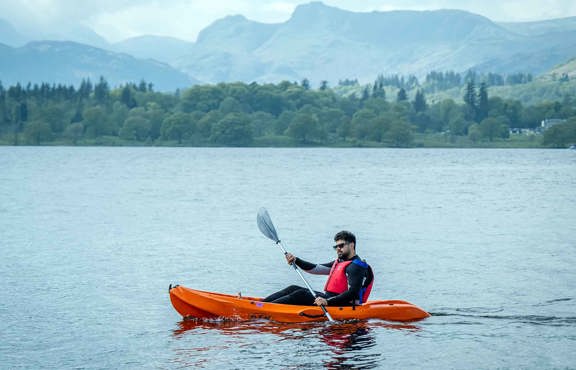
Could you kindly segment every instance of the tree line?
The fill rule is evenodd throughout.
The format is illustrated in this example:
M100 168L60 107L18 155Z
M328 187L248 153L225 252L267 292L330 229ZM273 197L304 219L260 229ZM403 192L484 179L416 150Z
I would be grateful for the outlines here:
M490 73L481 73L474 70L469 70L464 73L460 73L452 71L432 71L426 74L423 82L420 82L418 78L414 75L405 76L394 74L387 76L379 75L374 83L381 86L387 86L401 88L408 90L416 88L420 88L427 92L440 91L463 86L472 81L482 81L491 86L497 86L527 84L534 80L533 75L529 73L518 72L509 74ZM339 81L339 86L350 86L359 84L357 80L346 79ZM564 82L569 81L569 75L563 74L557 80Z
M416 139L441 133L450 139L464 138L471 143L507 140L511 128L537 129L542 120L548 118L565 119L568 130L559 130L562 140L545 135L544 145L561 146L576 140L570 136L572 126L576 124L576 106L573 96L566 96L563 101L524 106L518 101L489 96L489 84L470 79L466 82L461 102L450 99L429 103L425 90L412 78L399 79L399 86L392 95L384 88L390 82L380 75L373 83L366 86L361 93L343 97L324 83L317 89L312 89L308 80L271 84L223 83L212 85L199 85L169 93L155 92L153 84L143 81L111 88L103 77L94 83L86 79L78 86L42 83L4 87L0 82L0 143L12 145L176 145L199 146L290 146L307 145L360 146L364 145L406 147L417 145ZM443 74L443 79L458 79L452 74Z

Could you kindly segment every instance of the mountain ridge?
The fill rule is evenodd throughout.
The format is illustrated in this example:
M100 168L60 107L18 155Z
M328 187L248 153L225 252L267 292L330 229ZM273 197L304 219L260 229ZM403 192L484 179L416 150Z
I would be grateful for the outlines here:
M353 12L326 5L320 2L297 5L290 19L280 23L265 23L253 21L242 15L230 15L215 21L199 33L196 43L170 37L147 35L97 47L115 52L128 54L137 58L133 62L137 64L150 59L164 63L185 74L194 82L213 83L238 81L267 83L271 82L309 80L316 84L327 80L331 85L345 79L356 79L364 83L373 81L378 75L415 75L421 78L431 71L453 71L462 73L470 69L480 72L544 74L553 67L576 57L576 16L536 22L495 22L483 16L466 11L450 9L423 11L398 10L392 11ZM0 43L3 35L4 29L0 19Z
M196 72L199 79L212 83L233 80L269 82L280 79L313 79L317 82L324 80L334 83L339 80L349 78L370 81L380 74L414 74L421 77L432 70L453 70L460 72L470 69L485 70L492 67L498 72L528 72L538 74L574 56L576 43L565 40L571 32L562 31L560 37L557 32L567 27L555 24L554 36L544 33L537 36L545 47L538 47L539 55L532 55L531 36L524 35L474 13L458 10L372 12L366 13L346 11L317 2L297 6L291 18L285 22L272 25L273 33L255 49L238 51L235 46L226 48L221 45L232 44L231 40L217 37L227 27L235 29L229 17L221 19L201 31L203 36L196 42L191 53L178 60L178 68L191 73ZM250 32L250 26L258 23L242 18L244 29ZM233 32L234 37L241 39L249 36L242 32ZM217 69L211 69L207 63L221 62ZM239 65L243 65L242 73L238 73Z
M18 83L25 84L29 82L36 83L43 82L69 84L77 85L84 79L90 79L95 82L102 76L113 86L144 80L154 85L157 90L173 90L184 87L196 82L182 72L178 71L166 64L153 60L141 60L127 54L119 53L70 41L34 41L16 49L6 45L0 49L0 81L7 85Z

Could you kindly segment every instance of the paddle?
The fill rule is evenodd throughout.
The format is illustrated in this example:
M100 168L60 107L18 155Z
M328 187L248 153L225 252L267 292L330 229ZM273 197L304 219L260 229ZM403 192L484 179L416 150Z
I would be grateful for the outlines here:
M260 230L266 237L272 240L281 248L285 255L289 254L288 253L282 244L279 238L275 228L269 215L265 208L260 208L257 215L257 223ZM312 296L317 297L316 294L302 274L294 262L291 265L298 274L305 284ZM325 315L330 322L334 321L324 306L320 306L322 309Z

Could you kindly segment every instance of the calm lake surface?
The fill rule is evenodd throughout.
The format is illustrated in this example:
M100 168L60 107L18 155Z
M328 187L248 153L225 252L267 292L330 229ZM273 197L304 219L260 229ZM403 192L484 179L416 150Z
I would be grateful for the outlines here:
M319 149L120 148L0 147L0 368L226 368L439 368L491 369L496 368L576 368L576 150ZM280 250L257 230L256 212L266 206L288 250L310 261L327 262L334 258L332 234L345 228L358 236L358 253L372 265L377 275L371 298L408 300L430 311L434 316L410 326L375 320L332 325L321 323L300 325L269 322L184 322L169 304L168 285L174 283L205 290L261 296L291 284L301 284L297 275L286 265ZM310 285L321 290L325 278L310 276Z

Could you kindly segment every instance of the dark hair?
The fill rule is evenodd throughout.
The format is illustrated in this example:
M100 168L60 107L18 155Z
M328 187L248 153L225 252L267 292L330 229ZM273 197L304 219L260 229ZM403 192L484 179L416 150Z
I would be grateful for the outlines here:
M356 238L354 234L348 231L343 230L343 231L338 232L334 237L334 241L340 240L344 240L345 242L349 243L353 242L355 245L356 247Z

